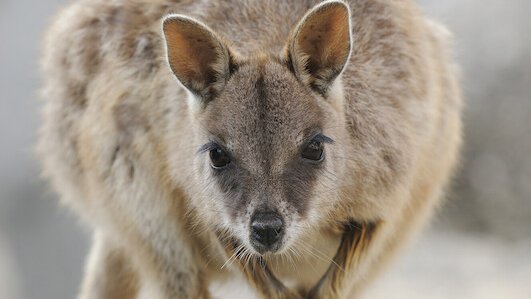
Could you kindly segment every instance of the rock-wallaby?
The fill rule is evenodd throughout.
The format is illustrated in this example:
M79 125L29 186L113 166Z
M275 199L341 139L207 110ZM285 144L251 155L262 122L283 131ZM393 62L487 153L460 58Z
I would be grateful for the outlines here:
M290 1L228 0L76 0L60 12L47 33L42 60L45 104L38 148L45 174L64 201L93 229L93 246L87 264L79 299L162 298L233 298L235 291L243 298L285 299L308 298L355 298L405 243L412 238L437 207L457 161L461 135L461 102L447 31L424 17L413 0Z

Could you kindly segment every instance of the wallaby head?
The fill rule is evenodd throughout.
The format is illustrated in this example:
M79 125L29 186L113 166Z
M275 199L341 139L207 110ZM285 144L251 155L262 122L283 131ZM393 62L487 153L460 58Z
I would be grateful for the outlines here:
M349 6L340 1L327 1L311 9L293 30L282 53L258 53L245 57L238 54L214 32L202 23L183 15L170 15L164 19L163 26L169 66L179 81L189 92L189 104L192 117L189 129L192 139L184 141L195 147L193 161L195 185L199 185L200 194L192 198L192 202L214 229L228 232L246 247L260 254L286 251L309 228L324 220L339 196L337 188L338 180L346 171L344 157L349 145L342 108L343 96L340 76L348 61L351 49Z

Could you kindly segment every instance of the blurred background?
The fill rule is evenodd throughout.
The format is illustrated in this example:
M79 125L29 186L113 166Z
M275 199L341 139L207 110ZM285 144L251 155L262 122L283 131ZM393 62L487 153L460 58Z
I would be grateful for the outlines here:
M485 299L496 298L531 299L531 32L531 0L419 0L427 14L447 25L455 35L455 56L463 70L462 83L466 100L464 164L456 180L449 200L434 223L383 278L376 283L366 297L373 299L395 298L420 299ZM69 212L57 205L56 196L38 177L39 169L32 152L39 122L37 92L39 85L37 62L42 32L53 14L66 0L0 0L0 299L61 299L74 298L81 279L84 260L89 244L89 235Z

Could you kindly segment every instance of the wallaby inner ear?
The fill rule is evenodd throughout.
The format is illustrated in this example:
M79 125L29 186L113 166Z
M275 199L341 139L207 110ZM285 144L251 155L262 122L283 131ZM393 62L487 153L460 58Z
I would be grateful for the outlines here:
M348 6L343 1L326 1L312 8L299 23L293 32L288 44L288 58L292 65L295 73L299 80L308 85L321 94L326 95L328 89L347 64L351 52L350 13Z
M223 88L230 74L232 58L228 48L215 33L205 25L188 17L180 15L170 15L163 20L163 29L167 51L167 58L172 71L180 82L193 93L205 99L211 98Z

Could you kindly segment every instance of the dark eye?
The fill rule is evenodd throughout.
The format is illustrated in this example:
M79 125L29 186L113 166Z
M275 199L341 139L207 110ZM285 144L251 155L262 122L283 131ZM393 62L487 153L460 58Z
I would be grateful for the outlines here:
M231 161L229 156L225 151L220 148L217 148L210 150L209 154L213 168L222 168L228 165Z
M312 140L306 147L302 152L302 157L305 159L318 162L322 161L324 157L323 153L324 151L324 147L322 142L316 140Z

